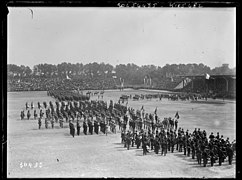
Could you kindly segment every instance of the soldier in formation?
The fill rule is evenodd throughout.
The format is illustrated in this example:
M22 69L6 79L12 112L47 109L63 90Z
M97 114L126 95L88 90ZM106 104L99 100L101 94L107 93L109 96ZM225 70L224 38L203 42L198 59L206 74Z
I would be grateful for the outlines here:
M48 120L49 119L45 118L45 128L48 129Z
M211 135L208 139L206 131L203 131L195 129L192 134L188 131L184 132L184 129L176 127L176 120L174 126L162 125L156 133L154 131L157 126L159 118L147 113L144 117L144 124L148 130L148 136L143 129L136 127L137 121L141 116L141 113L136 113L132 108L128 108L117 103L110 103L109 109L104 101L79 101L78 103L75 101L61 101L56 103L56 107L55 110L52 103L44 103L45 113L46 114L45 123L46 128L48 128L48 121L54 118L60 122L60 127L63 127L63 119L70 120L74 122L79 116L83 118L83 131L87 136L87 127L90 134L93 134L93 125L94 127L94 131L97 135L97 125L96 120L100 125L100 130L107 135L107 127L113 123L112 116L119 120L114 124L121 124L122 134L121 132L122 141L127 149L132 148L136 143L137 148L142 147L144 156L148 151L147 146L148 146L158 154L161 148L161 155L166 155L169 151L174 153L174 146L178 152L183 152L184 155L189 156L192 154L192 159L198 158L197 159L199 165L203 160L203 165L207 166L207 160L210 160L212 166L218 160L220 166L228 156L229 164L232 164L235 146L234 144L230 143L228 139L226 141L217 132L217 136ZM133 112L133 119L134 123L132 128L133 132L126 133L126 126L128 122L127 112L131 115ZM37 107L40 109L39 122L39 130L41 126L41 120L44 114L43 110L39 102ZM75 127L73 123L70 127L71 134L74 138L75 132ZM23 115L25 112L21 112L21 119ZM79 125L77 125L77 132L78 130ZM28 107L27 102L25 107ZM157 122L151 120L155 119ZM94 117L100 117L95 119Z
M38 115L37 114L36 110L34 110L34 119L36 119Z
M83 132L86 136L87 134L87 125L85 120L83 123Z
M27 115L28 121L30 119L31 115L29 110L28 109Z
M120 123L121 118L117 117L123 117L127 111L127 107L120 104L115 103L111 102L109 108L107 108L107 103L102 100L96 101L83 100L77 101L65 101L65 96L59 94L59 95L55 94L60 98L55 102L56 106L54 108L54 103L50 102L43 102L43 107L39 101L37 106L39 110L38 115L33 103L31 101L31 106L34 113L34 118L40 117L40 119L45 118L45 126L47 129L50 122L52 128L54 128L54 122L59 123L61 128L65 127L64 126L64 120L68 123L70 119L75 122L79 119L77 118L82 118L81 122L77 123L76 127L79 135L80 129L80 123L82 124L85 135L87 132L90 134L96 133L97 135L99 132L99 127L102 132L107 135L108 126L110 126L110 130L114 133L116 133L116 124ZM21 119L24 119L24 111L21 111ZM29 109L27 115L28 118L30 118L30 109ZM30 107L26 101L26 110ZM119 119L119 120L115 121L113 119ZM50 95L55 92L51 93L47 93Z
M77 134L79 137L80 133L80 130L81 126L79 120L77 120L77 125L76 123L77 130Z
M40 130L41 126L42 122L41 123L41 118L38 119L38 124Z
M70 129L70 133L73 137L74 139L75 133L75 129L74 125L70 120L69 125Z
M25 116L24 111L25 110L21 111L20 118L21 116L21 120L23 120Z
M51 119L51 124L53 130L54 127L54 119Z
M121 136L122 140L121 141L127 149L130 149L129 144L129 137L134 137L135 139L134 143L137 145L137 149L142 143L143 154L144 156L148 152L147 145L151 148L152 144L153 144L155 154L159 154L159 150L161 150L161 155L166 156L169 151L172 153L175 149L175 145L177 151L182 153L186 156L190 157L195 160L196 159L198 164L204 167L208 167L208 161L211 167L217 162L220 167L225 161L225 159L228 159L228 164L231 165L235 151L236 143L235 141L231 143L228 138L225 140L219 134L215 137L212 132L208 139L206 130L200 131L202 130L196 128L191 134L188 129L185 133L182 128L179 127L177 132L173 129L168 130L161 127L159 132L158 129L155 133L149 130L150 129L148 126L148 137L145 132L142 128L139 133L138 131L132 134L131 132L126 133L122 130ZM139 137L143 137L140 140Z

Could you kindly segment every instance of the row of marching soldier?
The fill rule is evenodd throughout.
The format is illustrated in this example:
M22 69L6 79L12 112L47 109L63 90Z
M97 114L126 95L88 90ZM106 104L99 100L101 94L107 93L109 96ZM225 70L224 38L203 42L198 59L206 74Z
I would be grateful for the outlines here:
M70 123L77 123L77 132L81 132L79 130L82 126L84 134L87 134L87 128L89 133L89 134L93 134L93 130L97 135L99 130L105 134L108 128L114 133L116 133L116 126L120 121L120 117L124 116L124 115L128 107L118 104L113 104L111 99L109 107L108 107L106 102L101 100L97 101L67 101L69 102L62 101L60 102L56 101L55 104L51 101L49 103L43 102L43 107L38 101L38 109L31 109L27 106L28 115L28 119L30 119L31 115L30 111L34 111L34 119L38 119L38 125L40 130L42 125L43 118L45 123L45 128L49 129L49 123L51 123L51 127L54 128L54 124L60 122L60 128L64 128L64 122L69 123L69 127L71 127ZM21 113L21 119L24 119L24 109ZM40 111L38 115L36 110ZM82 123L82 125L79 124ZM45 114L45 119L44 117Z
M168 152L174 153L175 151L179 153L183 153L184 156L190 157L195 160L196 159L198 164L206 167L210 161L210 166L214 166L215 162L220 166L224 163L227 158L228 164L232 166L232 161L236 152L236 141L234 140L230 142L229 138L224 139L223 135L220 135L218 131L216 137L212 132L208 137L206 130L201 131L200 128L195 128L192 133L188 130L184 131L184 129L180 127L178 129L177 124L179 123L170 123L172 118L167 118L160 122L147 124L147 128L143 129L136 129L132 128L127 130L123 130L121 134L121 141L128 150L136 145L136 149L143 148L143 155L145 155L149 152L153 150L157 155L160 152L161 155L166 156ZM177 121L179 119L179 115L177 111L173 120ZM157 116L156 112L157 108L153 116Z

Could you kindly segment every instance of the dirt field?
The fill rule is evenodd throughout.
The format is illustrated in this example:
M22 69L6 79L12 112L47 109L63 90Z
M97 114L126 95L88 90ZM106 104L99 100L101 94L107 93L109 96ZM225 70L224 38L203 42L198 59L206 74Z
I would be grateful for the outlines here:
M81 135L74 138L70 136L68 124L65 124L66 128L60 129L59 124L55 124L55 129L38 129L37 120L20 120L20 112L24 107L26 102L34 102L36 108L38 102L49 101L54 99L47 97L46 92L15 92L13 93L8 93L8 151L8 177L112 177L196 177L200 178L235 177L235 160L232 165L228 165L227 159L221 167L216 163L214 167L202 167L193 159L175 151L175 153L168 152L167 156L156 155L153 151L144 156L142 154L142 149L137 149L133 146L129 151L121 145L120 133L114 134L109 133L107 136L102 134L96 135ZM174 116L177 110L179 112L180 118L178 126L193 131L195 127L206 130L207 134L220 132L226 138L235 139L235 133L236 127L235 118L235 102L228 102L222 105L208 104L198 104L180 101L176 102L170 101L166 99L158 100L154 99L152 100L130 101L127 105L139 110L144 105L146 112L153 112L156 107L158 108L158 114L160 118ZM103 99L108 101L112 98L115 103L121 94L140 94L145 92L128 90L123 92L115 91L106 91Z

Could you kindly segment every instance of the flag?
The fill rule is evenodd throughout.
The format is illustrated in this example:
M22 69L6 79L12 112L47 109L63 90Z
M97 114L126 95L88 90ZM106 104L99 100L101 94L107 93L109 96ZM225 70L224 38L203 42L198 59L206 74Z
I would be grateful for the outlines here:
M154 114L157 114L157 106L154 112Z
M108 72L109 71L105 71L106 75Z
M206 73L205 76L206 79L209 79L210 77L210 75Z
M69 77L66 73L66 79L72 79L70 78Z
M175 115L175 118L179 119L179 117L178 110Z

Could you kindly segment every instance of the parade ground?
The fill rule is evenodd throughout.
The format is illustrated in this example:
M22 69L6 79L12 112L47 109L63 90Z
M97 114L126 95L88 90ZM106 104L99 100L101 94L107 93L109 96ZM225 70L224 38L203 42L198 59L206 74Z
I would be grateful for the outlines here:
M153 150L145 156L143 156L142 148L131 147L128 151L121 142L121 135L117 127L117 133L100 134L84 135L81 127L81 136L71 137L68 123L64 122L64 128L60 128L58 123L56 123L54 129L45 129L44 125L38 130L38 120L33 120L33 110L30 120L20 120L20 113L25 107L25 103L34 103L36 110L38 102L42 103L56 100L48 96L46 91L36 91L34 92L8 92L7 110L8 114L7 121L7 144L8 148L7 159L7 176L10 178L37 178L58 177L62 178L75 177L112 177L163 178L177 177L192 178L228 178L235 177L236 161L235 157L231 166L226 159L220 167L217 162L212 168L209 163L206 167L200 166L195 159L183 155L183 153L175 151L174 153L168 152L166 156L156 155ZM157 99L132 101L128 100L128 106L139 110L143 105L146 112L153 113L156 107L159 118L169 117L173 117L178 110L180 116L177 127L182 127L186 132L187 128L191 133L196 127L206 131L208 136L212 131L215 135L218 131L226 139L228 136L230 141L236 140L236 102L209 99L210 102L216 101L220 101L225 103L192 103L189 101L171 101L165 98L161 100ZM130 95L150 93L158 93L152 91L126 90L122 91L116 90L106 90L103 96L103 100L109 102L111 100L116 103L122 94ZM91 99L98 99L98 96L91 96Z

